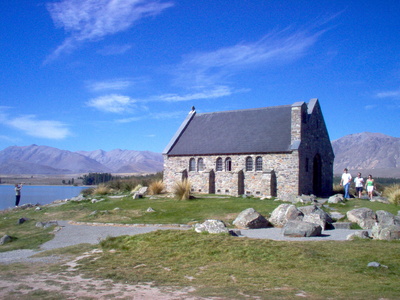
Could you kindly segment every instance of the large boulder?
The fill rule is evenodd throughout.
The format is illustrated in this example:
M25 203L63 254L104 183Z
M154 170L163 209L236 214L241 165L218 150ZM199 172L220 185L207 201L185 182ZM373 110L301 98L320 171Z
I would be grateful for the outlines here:
M0 245L2 245L12 241L13 238L12 237L8 235L4 235L4 236L0 238Z
M266 219L259 213L252 208L248 208L240 213L237 217L233 222L233 225L240 229L250 229L261 228L265 228L270 226L270 224L267 219Z
M344 201L343 195L341 194L336 194L334 195L330 197L329 196L328 203L334 204L343 203Z
M283 234L284 236L295 237L305 237L320 236L322 231L322 227L318 224L300 221L288 221L284 227L283 230Z
M311 205L309 206L299 207L298 209L304 214L303 221L306 222L319 224L324 229L328 228L333 222L331 216L320 208L315 205Z
M368 208L358 208L347 212L347 217L349 221L356 223L363 229L372 229L373 225L374 227L376 223L376 215L374 211Z
M353 240L357 238L362 239L369 239L371 238L368 231L367 230L363 230L361 231L357 231L348 235L347 236L346 240Z
M196 232L200 233L204 232L215 233L229 233L229 231L223 221L210 219L201 224L199 223L195 224L194 228Z
M375 225L372 229L371 234L372 232L372 236L374 239L383 240L399 240L400 238L400 226L398 225L391 225L387 226Z
M269 220L270 223L277 227L283 227L287 222L291 220L296 221L294 220L301 221L303 218L303 213L297 209L295 205L291 204L281 204L273 211Z
M385 227L392 225L400 225L400 217L398 216L396 216L388 212L383 210L380 210L376 212L377 221L380 226Z

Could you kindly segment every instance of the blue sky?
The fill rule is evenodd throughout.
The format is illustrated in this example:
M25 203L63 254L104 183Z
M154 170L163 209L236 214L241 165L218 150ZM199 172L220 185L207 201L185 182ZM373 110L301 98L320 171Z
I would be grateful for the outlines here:
M170 0L74 0L52 1L12 0L0 2L1 19L0 34L0 150L9 146L44 145L72 151L101 149L106 150L119 149L162 151L194 104L197 113L284 105L316 98L320 100L331 141L349 134L370 131L399 137L400 103L400 1L322 1Z

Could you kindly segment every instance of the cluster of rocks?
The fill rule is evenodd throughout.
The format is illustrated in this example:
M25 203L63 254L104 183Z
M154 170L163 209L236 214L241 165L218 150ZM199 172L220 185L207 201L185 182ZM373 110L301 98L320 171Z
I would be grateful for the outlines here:
M333 229L337 228L335 218L314 204L301 207L297 207L292 204L280 204L271 214L268 220L252 208L242 211L232 223L238 229L249 229L275 227L282 228L282 235L289 237L305 237L320 236L323 230ZM359 208L347 212L347 217L350 222L357 223L363 230L357 231L346 238L350 240L356 237L363 238L370 238L384 240L400 239L400 217L383 210L375 212L367 208ZM196 232L223 233L229 233L233 235L240 235L240 230L229 230L224 222L219 220L207 220L203 223L194 224L194 228Z
M368 208L358 208L347 212L347 217L350 221L358 224L364 230L357 233L355 236L363 238L371 238L381 240L389 240L400 239L400 215L396 216L386 211L382 210L375 212ZM348 239L354 238L354 236L349 236Z

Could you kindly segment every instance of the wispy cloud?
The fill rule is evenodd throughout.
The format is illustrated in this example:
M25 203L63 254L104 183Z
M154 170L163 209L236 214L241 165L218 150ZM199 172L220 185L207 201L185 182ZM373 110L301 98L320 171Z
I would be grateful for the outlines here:
M310 48L315 44L319 37L324 31L322 30L315 33L310 33L306 31L300 31L292 32L288 29L276 32L264 36L256 42L245 42L239 43L230 47L221 48L210 52L200 52L184 56L180 65L176 68L177 72L175 73L177 83L181 83L187 85L189 81L193 86L199 86L221 84L221 81L231 76L250 68L264 68L269 65L291 62L305 55Z
M155 97L154 100L157 101L173 102L188 101L194 100L211 99L223 97L228 96L229 96L234 92L227 86L218 86L210 90L206 90L199 92L191 93L183 95L173 94L167 94Z
M108 90L123 90L133 85L133 81L130 79L113 79L111 80L100 81L92 82L88 82L87 81L86 86L90 91L95 92L103 91Z
M127 96L120 95L116 94L111 94L91 99L85 104L90 107L93 107L101 111L113 113L131 112L134 107L134 104L136 101Z
M182 116L184 116L189 112L180 111L176 111L172 112L168 111L169 112L149 113L148 113L139 117L132 117L120 119L119 119L114 122L121 123L130 123L139 121L152 119L155 120L165 120L169 119L182 118Z
M400 88L399 90L389 91L380 92L376 94L376 97L381 98L400 98Z
M85 1L81 0L64 0L59 2L47 3L47 8L56 26L65 30L69 35L59 47L46 59L45 63L52 61L62 54L73 51L80 43L102 39L106 36L115 34L126 30L133 26L138 20L159 14L166 9L174 5L172 2L166 2L150 0L89 0Z
M5 123L9 126L19 130L30 136L49 139L63 139L71 135L71 133L67 125L58 121L50 120L39 120L33 115L25 115L27 116L22 116L11 119L7 119Z

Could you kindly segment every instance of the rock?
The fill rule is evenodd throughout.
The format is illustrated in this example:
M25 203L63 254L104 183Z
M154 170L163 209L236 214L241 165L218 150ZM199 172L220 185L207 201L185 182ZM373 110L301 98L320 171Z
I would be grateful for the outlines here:
M335 204L344 202L344 199L342 194L337 194L335 195L334 195L330 197L329 196L328 203Z
M293 237L303 237L320 236L322 231L322 227L318 224L311 223L300 221L288 221L284 227L283 230L283 234L284 236Z
M378 224L373 227L371 232L372 234L373 239L384 240L399 240L400 238L400 226L398 225L391 225L384 227Z
M296 208L297 207L292 204L281 204L273 211L269 220L270 223L277 227L282 227L290 220L297 220L299 221L303 219L303 213Z
M372 197L374 198L369 201L374 202L378 202L386 204L390 204L390 202L387 198L379 196L375 196L377 197Z
M400 217L398 216L396 216L388 212L383 210L376 211L377 221L380 226L385 227L392 225L400 225Z
M330 214L331 218L335 220L340 220L344 218L345 216L342 214L338 212L333 212L331 213Z
M18 219L17 223L18 225L22 224L30 219L25 218L21 218L19 219Z
M312 206L299 207L298 209L304 214L303 221L306 222L318 224L324 229L327 229L333 222L331 216L320 208L314 205L310 205Z
M374 211L368 208L358 208L347 212L347 217L349 221L357 223L362 229L370 229L375 225L376 221L376 215Z
M85 200L85 197L81 194L77 196L70 199L70 201L80 201Z
M381 263L375 262L372 262L368 263L367 267L377 267L375 268L379 267L388 268L388 266L384 265L379 264Z
M36 207L35 210L37 211L41 210L41 207Z
M104 199L97 199L95 198L91 200L91 203L95 203L100 202L106 200Z
M293 202L296 203L310 204L315 202L316 201L316 197L313 195L301 195L296 197Z
M357 231L354 233L348 235L346 239L347 240L354 240L356 238L366 239L370 239L371 237L369 235L368 231L364 230L362 231Z
M145 211L148 212L154 212L156 211L152 208L150 207Z
M368 263L367 267L379 267L382 265L380 263L376 262L371 262L369 263Z
M195 231L199 233L205 232L214 233L228 233L229 231L226 227L226 226L223 221L217 220L206 220L205 222L201 224L199 223L195 224Z
M38 222L36 223L36 227L45 228L47 228L53 226L58 226L58 222L56 221L50 221L46 222Z
M265 228L271 226L267 219L264 217L259 213L252 208L248 208L240 213L234 221L233 220L233 225L240 229L246 229Z
M4 235L4 236L0 238L0 245L4 245L4 244L12 241L12 237L8 235Z
M234 229L230 230L229 229L229 234L232 236L240 236L242 235L240 230Z

